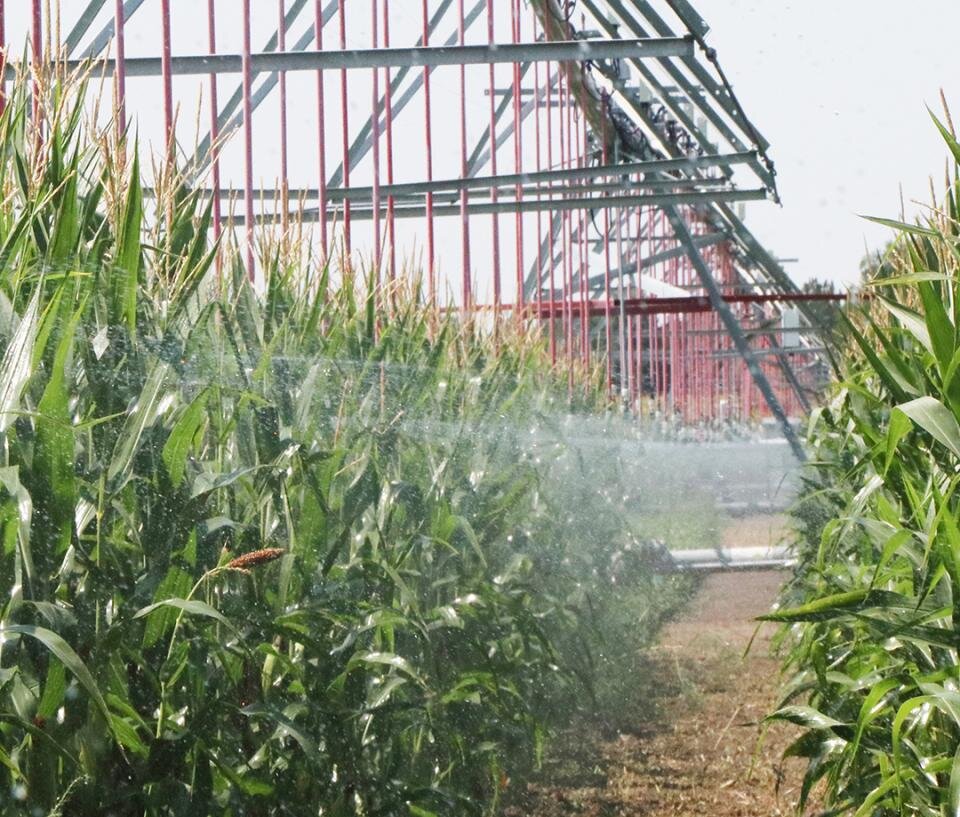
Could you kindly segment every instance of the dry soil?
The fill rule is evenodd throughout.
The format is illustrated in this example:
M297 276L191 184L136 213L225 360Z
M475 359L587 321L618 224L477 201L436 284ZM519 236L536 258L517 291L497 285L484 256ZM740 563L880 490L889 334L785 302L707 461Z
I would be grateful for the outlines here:
M758 632L752 618L769 609L786 574L773 572L715 574L707 577L687 613L664 629L659 645L649 652L650 676L639 680L648 703L645 714L612 730L589 725L575 729L555 749L540 780L528 788L523 803L508 809L508 815L539 817L638 817L645 814L665 817L769 817L794 813L802 771L801 761L781 762L781 753L792 737L791 727L776 726L761 734L760 720L772 709L780 682L778 663L769 650L774 629L767 624ZM752 649L743 655L752 638Z

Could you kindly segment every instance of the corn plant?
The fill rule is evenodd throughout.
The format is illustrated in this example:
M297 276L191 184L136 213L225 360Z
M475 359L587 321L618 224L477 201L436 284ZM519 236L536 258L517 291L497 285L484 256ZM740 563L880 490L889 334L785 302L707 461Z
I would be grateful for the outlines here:
M652 578L642 561L623 571L621 549L634 543L619 514L588 479L582 459L564 440L565 416L605 406L600 388L573 407L566 402L566 375L553 370L535 333L505 330L495 341L453 314L425 308L415 287L383 293L371 275L314 263L294 241L262 241L263 290L250 286L235 249L211 242L211 205L166 167L161 200L146 199L137 149L111 125L87 120L78 81L61 76L46 83L37 122L24 80L15 86L0 117L0 572L6 593L0 612L0 767L0 815L450 815L492 813L537 762L548 731L590 700L602 652L639 646L680 597L680 586ZM631 592L649 624L603 635L614 565L624 592ZM574 501L579 526L564 524ZM595 542L581 538L590 519Z
M933 117L951 153L952 168L943 202L934 202L923 225L887 221L900 234L883 265L883 277L873 281L866 306L847 315L846 343L831 400L811 416L809 443L814 466L797 511L799 568L772 620L788 623L786 665L793 674L775 717L801 725L805 729L786 754L809 759L800 806L818 785L830 812L863 815L952 815L960 812L960 636L960 536L958 484L960 480L960 177L960 146L950 126Z

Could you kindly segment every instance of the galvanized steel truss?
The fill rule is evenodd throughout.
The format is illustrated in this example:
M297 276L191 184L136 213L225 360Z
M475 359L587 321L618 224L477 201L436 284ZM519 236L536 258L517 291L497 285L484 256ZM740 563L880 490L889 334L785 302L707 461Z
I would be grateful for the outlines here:
M119 112L140 122L151 112L132 83L153 81L162 101L164 146L213 198L217 230L234 230L245 244L249 274L256 275L255 232L314 222L318 253L364 256L385 280L402 274L397 255L420 245L427 299L446 300L448 287L459 309L490 312L495 326L508 315L541 322L556 364L568 363L572 390L577 366L604 362L608 382L634 410L682 414L689 420L772 414L800 454L788 416L807 409L819 360L809 300L750 232L731 204L778 197L767 142L746 115L705 38L709 28L686 0L258 0L112 0L60 0L58 26L69 27L60 55L71 67L92 60L94 74L112 78ZM43 60L44 2L33 0L18 33L6 25L12 5L0 0L0 36L8 55L21 54L25 37L35 63ZM202 93L207 131L188 153L176 102ZM781 312L791 304L805 314L805 326L789 327L799 342L784 350ZM146 55L128 54L129 34L139 23L151 28ZM301 131L309 109L314 129L292 156L291 116ZM204 46L181 52L174 42L185 29ZM456 219L456 242L436 222ZM265 163L254 137L254 124L271 157ZM456 244L458 259L438 260ZM225 29L232 30L233 47L223 47ZM243 142L232 160L227 145ZM442 274L456 266L459 281ZM8 60L5 79L17 69Z

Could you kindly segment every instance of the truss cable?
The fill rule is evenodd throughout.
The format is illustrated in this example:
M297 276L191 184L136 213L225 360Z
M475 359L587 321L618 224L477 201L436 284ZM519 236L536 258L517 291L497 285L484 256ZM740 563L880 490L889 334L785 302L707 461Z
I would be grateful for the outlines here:
M687 24L688 31L703 52L706 59L713 65L730 100L740 117L747 133L757 150L761 161L770 175L772 187L771 193L775 202L781 204L776 182L776 169L775 164L763 146L763 142L752 122L748 117L724 71L720 63L716 49L708 45L700 32L694 30Z

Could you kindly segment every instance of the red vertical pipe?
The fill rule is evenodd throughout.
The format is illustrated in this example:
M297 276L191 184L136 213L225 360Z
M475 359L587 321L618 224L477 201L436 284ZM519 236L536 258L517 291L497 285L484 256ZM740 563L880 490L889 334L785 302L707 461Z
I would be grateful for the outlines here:
M627 328L618 317L618 330L620 337L619 347L620 351L620 395L629 395L631 375L629 358L627 352L628 340L626 336ZM618 267L619 283L618 295L624 293L625 288L624 283L622 229L621 212L618 208L615 214L616 228L616 250Z
M563 267L563 321L565 352L568 370L568 388L572 398L573 378L573 326L572 261L570 249L570 210L564 210L562 217L562 251L561 256ZM564 75L561 71L558 93L560 106L560 131L559 135L560 151L560 165L562 169L568 169L569 143L569 134L570 124L568 116L569 95ZM569 189L571 183L567 182L564 188Z
M281 167L280 174L282 211L281 216L282 230L285 236L288 230L289 206L288 142L287 133L287 91L286 72L281 70L279 74L280 130L280 159ZM285 0L278 0L278 52L286 52L286 39Z
M171 29L170 0L161 0L161 22L162 44L161 70L163 89L163 103L166 146L168 160L172 161L175 155L175 140L173 114L172 73Z
M468 311L471 305L472 287L469 224L467 190L463 189L460 194L460 203L462 242L462 302L464 311ZM460 65L460 120L461 178L466 178L468 174L467 155L466 83L465 65ZM465 45L465 25L464 0L459 0L458 8L459 14L459 42L461 46Z
M536 172L542 171L542 152L540 111L540 62L534 62L534 105ZM542 315L542 288L541 279L543 267L543 214L538 209L537 216L537 262L536 287L534 294L535 301L537 308L537 314ZM534 40L537 41L537 29L535 12L531 9L533 14Z
M343 171L342 176L344 189L350 187L349 124L347 70L343 67L340 71L341 109L341 134ZM344 247L348 260L352 252L351 231L351 203L349 199L344 199L343 203L344 231ZM345 12L346 0L339 0L339 40L341 49L346 50L346 21Z
M648 335L650 347L650 371L653 402L652 410L655 411L659 408L659 368L657 363L658 359L657 329L655 316L648 317Z
M381 280L380 185L380 127L379 104L379 68L375 67L372 70L372 92L371 115L373 147L372 155L373 173L372 196L372 205L374 244L374 264L376 269L377 283ZM371 28L372 46L375 51L379 45L377 0L371 0Z
M39 73L42 61L42 10L40 0L32 0L32 17L31 30L32 40L31 44L33 65L37 74ZM40 117L40 89L39 82L35 80L33 88L32 110L35 130L38 143L41 139L41 131L42 125L39 121Z
M392 185L394 181L393 124L392 89L391 84L392 80L390 68L384 68L385 82L386 158L387 184ZM390 280L394 281L396 274L395 199L393 195L388 195L387 200L387 238L390 256L388 272ZM388 0L383 0L382 12L383 16L383 39L385 48L390 48L390 30Z
M551 68L549 61L546 65L546 98L547 118L546 122L547 164L548 169L553 169L553 101L552 88L553 84ZM552 306L556 298L555 260L553 228L554 220L554 211L550 210L548 215L549 219L550 239L548 247L549 279L550 286L549 295ZM552 307L549 325L549 346L552 365L556 366L557 358L556 327L556 312ZM552 201L553 195L552 191L549 195Z
M253 142L252 119L252 81L250 0L242 0L243 28L242 61L242 90L244 141L244 190L247 274L252 282L255 276L254 255L254 217L253 194Z
M578 213L578 240L580 275L581 313L581 352L585 378L585 387L589 388L589 378L585 377L589 366L590 358L588 299L589 293L587 256L586 245L587 235L586 212L581 209ZM577 109L580 126L578 130L578 167L582 168L586 166L586 147L587 143L586 118L582 110Z
M632 407L635 399L634 344L634 327L635 321L632 316L626 316L626 350L627 354L626 369L628 374L627 381L628 388L627 393L630 407ZM630 221L628 213L624 213L618 220L618 235L625 232L629 237ZM627 297L631 297L633 293L633 284L628 280L626 291ZM625 274L625 258L621 257L620 261L621 269L621 274ZM630 251L628 247L627 254Z
M428 297L431 304L436 304L435 257L435 239L433 209L433 194L428 192L425 199L426 211L426 239L428 290ZM428 181L432 181L433 177L432 148L432 118L430 72L429 67L424 67L423 72L425 133L426 176ZM424 46L429 46L429 30L428 0L422 0L422 42Z
M221 232L220 172L218 116L219 112L217 75L212 72L209 76L210 100L210 141L212 153L213 219L213 233L215 241L219 239ZM211 55L216 53L216 35L215 4L214 0L207 0L208 51ZM222 260L221 255L218 251L216 261L218 277L222 271Z
M115 76L117 100L117 111L116 109L118 137L121 136L126 126L126 118L125 95L126 90L125 73L125 16L123 8L123 0L115 0L114 9L115 51L115 61L116 67Z
M492 216L492 242L494 321L495 332L498 329L502 296L499 220L499 215L495 212ZM489 89L489 130L491 175L495 177L498 173L496 127L495 65L490 64L488 73ZM487 0L488 43L493 46L495 39L494 0ZM496 186L491 189L491 202L496 203L500 197ZM515 312L519 317L519 309ZM515 88L515 94L519 91Z
M644 328L642 319L638 316L636 322L636 333L637 351L636 364L637 402L638 414L642 417L643 409L643 376ZM639 207L637 213L636 225L637 235L636 249L637 277L636 295L638 299L643 297L643 284L642 280L643 260L643 208Z
M322 70L317 70L316 76L317 130L318 160L318 201L321 248L325 264L328 257L329 250L328 243L328 227L327 223L328 213L326 166L325 107L325 99L324 76ZM323 51L323 25L322 0L315 0L314 7L314 34L317 51Z
M0 0L0 114L2 114L6 105L6 87L5 74L7 47L6 43L5 8L4 0Z
M604 235L603 239L604 259L604 311L607 395L611 397L613 384L612 373L612 358L613 354L612 339L611 267L609 239L609 210L604 208L603 215ZM601 162L606 167L609 161L609 155L607 142L606 117L602 118L601 139L602 144L601 155Z
M522 128L521 105L521 74L519 62L513 62L513 69L514 163L514 171L518 174L522 172ZM517 319L521 319L524 305L523 279L524 225L522 212L518 206L515 216L516 266L516 302L518 306L516 313ZM521 20L519 0L514 0L512 7L512 39L515 44L520 42L520 30ZM518 203L522 200L522 186L518 183L515 189L515 198Z
M564 299L567 311L567 348L568 384L572 397L573 385L573 364L575 353L573 341L573 221L569 209L563 212L566 231L563 244L564 266ZM563 106L560 113L564 127L559 137L563 151L561 163L568 170L573 167L573 98L570 92L570 82L568 73L567 80L563 85L561 102Z

